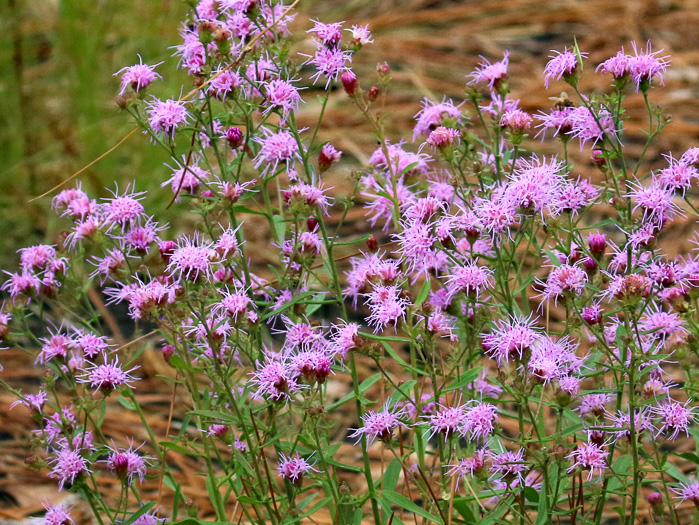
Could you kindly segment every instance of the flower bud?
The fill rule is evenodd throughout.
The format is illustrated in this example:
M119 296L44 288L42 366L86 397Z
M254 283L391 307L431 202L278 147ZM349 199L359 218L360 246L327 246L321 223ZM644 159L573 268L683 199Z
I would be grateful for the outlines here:
M158 246L160 254L162 259L164 263L169 263L170 258L173 254L177 246L175 242L171 240L166 240L160 242Z
M378 242L376 238L374 236L370 236L366 241L367 248L372 252L377 252L379 248Z
M359 89L359 85L355 74L351 71L347 71L342 73L340 78L344 88L346 92L350 97L354 97Z
M663 514L664 510L664 507L662 495L658 492L653 492L648 495L647 500L650 505L652 509L654 514L659 516Z
M605 255L607 243L605 234L597 233L592 233L588 238L588 243L591 254L598 260Z
M318 227L318 222L316 218L314 217L309 217L306 222L307 228L309 232L311 232L315 231Z
M171 358L175 353L175 347L172 345L164 345L161 350L163 357L168 364L170 364Z
M380 92L379 91L378 87L374 86L373 86L369 89L368 96L369 101L373 102L373 101L377 100L378 97Z
M225 137L230 147L234 150L240 147L244 140L244 136L240 128L234 126L229 128L225 132Z

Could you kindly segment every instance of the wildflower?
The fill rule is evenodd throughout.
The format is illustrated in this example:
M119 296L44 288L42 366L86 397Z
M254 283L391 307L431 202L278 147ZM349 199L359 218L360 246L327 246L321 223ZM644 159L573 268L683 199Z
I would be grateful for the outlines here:
M84 355L90 359L93 359L99 355L108 353L110 350L110 344L105 336L98 336L93 333L83 330L76 329L73 338L69 343L70 347L81 351Z
M304 63L313 65L316 69L316 73L311 76L315 83L323 76L326 80L325 89L327 89L331 82L335 80L342 74L350 70L347 64L352 61L352 54L348 51L344 51L338 47L331 48L320 46L313 56L308 58Z
M608 394L600 393L598 394L590 394L582 396L582 401L581 405L578 409L580 415L591 413L597 416L602 416L605 412L604 405L609 402L614 398Z
M637 90L646 91L651 82L653 77L659 77L661 85L664 85L664 81L663 74L669 65L669 56L660 57L656 56L664 50L652 52L652 46L649 40L645 49L641 48L639 49L636 43L632 42L634 54L629 61L629 69L632 80L637 84Z
M289 366L295 376L303 376L307 383L311 384L316 383L320 384L324 383L331 372L331 367L333 359L333 355L324 349L316 350L299 350L291 357Z
M615 442L622 438L631 439L631 433L630 414L626 411L619 410L611 417L611 427L624 429L624 430L614 430ZM650 416L649 410L641 409L634 412L634 429L637 440L640 440L640 436L643 431L649 431L653 430L653 426L649 416Z
M501 474L504 480L510 487L515 479L520 479L527 467L524 461L524 449L521 449L517 452L507 451L496 454L491 452L489 454L491 461L491 474Z
M694 412L694 407L688 407L691 401L689 400L683 404L679 402L668 400L657 406L651 407L652 413L660 418L661 425L659 429L658 434L669 432L671 433L668 439L673 440L682 432L688 434L689 425L694 422L695 416Z
M229 69L225 69L219 66L211 73L211 78L208 84L208 89L211 94L219 100L225 101L226 97L230 94L237 88L241 86L243 81L241 77L236 71Z
M352 43L358 46L362 46L373 42L371 33L368 28L368 25L365 26L353 25L351 29L345 29L345 31L351 32L352 38Z
M366 435L367 445L369 445L377 438L385 442L391 441L393 431L396 427L402 424L401 419L404 415L404 409L390 408L387 402L381 412L369 411L361 417L363 423L362 427L355 429L353 433L348 436L351 438L357 438L357 443L359 442L362 435Z
M128 449L111 449L105 462L109 470L119 478L126 481L128 485L132 485L134 477L138 477L140 482L143 483L147 470L147 466L150 458L142 456L136 452L140 446L134 449L132 444Z
M485 451L482 449L477 449L471 457L468 457L461 460L455 465L445 465L451 469L446 473L451 476L457 475L461 477L469 476L473 477L482 471L485 466ZM457 482L457 489L458 487L458 480Z
M494 426L498 419L498 410L496 406L489 403L477 402L469 407L466 412L463 423L463 433L470 433L472 439L485 441L488 436L492 434L494 430Z
M688 481L680 484L677 488L671 488L671 490L677 494L677 498L679 499L681 503L688 500L692 502L699 509L699 482L695 481Z
M39 525L75 525L70 513L71 508L61 505L44 505L46 512L42 518L34 518L35 522Z
M693 164L680 161L676 161L670 157L669 166L660 170L657 176L658 183L665 188L674 191L680 191L684 197L686 190L690 188L694 179L699 179L699 172Z
M441 103L432 101L426 98L422 102L422 108L415 116L417 123L414 128L413 133L413 142L420 134L428 135L438 127L444 125L446 120L454 121L454 125L459 122L461 118L460 106L454 106L453 102L445 98Z
M266 355L264 364L258 363L258 368L251 375L250 383L257 386L257 389L252 396L256 399L262 399L265 395L276 401L285 400L290 399L290 394L299 390L299 386L293 378L292 373L287 364L273 359Z
M332 344L333 352L340 356L343 360L346 358L350 351L361 345L361 338L359 335L359 325L355 323L346 323L341 325L337 325L333 327L334 333L332 337Z
M488 60L481 56L483 62L480 63L474 72L468 75L471 79L467 84L482 83L487 83L490 89L496 91L500 91L501 86L507 78L507 72L509 64L509 51L506 50L503 54L503 60L491 64Z
M49 465L53 467L49 473L49 477L59 479L59 490L62 490L66 484L73 485L77 477L84 473L90 472L88 467L89 463L78 451L72 449L66 444L49 461Z
M581 312L581 316L584 321L591 325L600 324L602 321L602 316L603 310L599 304L594 304L582 308Z
M548 276L546 282L538 281L540 285L544 286L541 296L543 300L547 300L554 299L555 304L559 298L568 294L576 296L580 296L583 292L588 281L587 273L581 268L574 265L562 264L554 269Z
M146 192L137 192L129 184L122 195L118 195L118 186L112 193L113 197L106 200L102 205L102 211L107 223L112 224L120 225L123 231L127 226L131 226L138 222L144 215L145 209L140 201L142 200Z
M279 455L279 463L277 469L278 475L294 484L301 484L303 477L303 475L310 471L320 472L313 467L313 464L309 464L307 460L300 457L297 452L296 457L288 457L281 453Z
M496 359L498 365L509 361L510 357L514 357L518 359L522 359L524 353L530 351L535 342L541 337L540 333L534 330L535 321L530 318L526 318L514 316L506 320L499 320L495 321L495 329L489 334L482 335L482 344L486 354L490 357Z
M604 138L605 134L609 136L616 136L618 132L613 119L606 109L600 109L595 113L589 108L585 106L581 106L571 110L568 117L571 127L570 134L574 137L578 138L580 142L580 150L582 151L587 142L592 141L593 145Z
M137 93L148 86L157 78L162 79L162 76L154 72L154 68L163 63L161 62L152 66L144 64L140 55L138 55L139 59L139 64L125 67L118 71L114 75L122 74L119 94L123 95L129 85Z
M342 38L342 25L344 22L329 23L329 24L315 20L313 28L307 31L309 33L314 33L317 38L324 46L331 47L336 47L340 42Z
M532 116L525 112L519 109L515 109L504 112L499 122L499 126L508 128L513 132L522 132L530 128L532 124Z
M399 287L394 285L389 286L381 285L376 285L372 291L366 295L368 305L371 311L371 315L367 318L367 322L375 328L374 333L379 332L390 324L396 326L399 320L404 319L406 315L406 310L409 303L408 299L401 296Z
M171 276L179 281L184 279L195 282L200 278L210 278L212 273L212 263L211 256L214 252L213 245L209 242L201 241L197 233L191 238L183 236L178 240L177 247L170 257L166 270Z
M147 105L147 111L149 118L149 124L153 131L157 133L162 133L171 139L174 139L174 135L177 128L188 123L190 116L183 102L172 99L165 101L155 99Z
M86 374L78 378L78 382L85 383L89 383L91 387L95 388L95 392L100 389L108 392L122 386L126 386L133 388L130 383L138 379L129 374L140 367L136 366L128 370L124 370L119 363L118 356L115 356L113 361L100 365L92 365L91 367L81 370Z
M40 352L37 356L35 363L45 364L55 358L64 359L67 357L72 341L68 336L60 333L52 334L50 333L50 338L43 338L40 340L43 344Z
M573 463L566 472L572 472L578 467L585 469L589 469L587 480L590 481L593 479L595 470L597 470L600 477L607 467L606 463L606 459L609 454L609 452L603 450L599 445L592 443L578 443L576 449L567 456Z
M659 185L657 180L653 179L650 186L643 186L638 181L632 184L632 191L630 191L628 196L633 198L635 202L634 210L643 209L643 219L659 225L667 219L671 219L681 211L673 201L674 196L673 192Z
M282 129L275 133L263 127L264 137L253 139L261 144L261 148L255 159L255 168L259 169L263 164L267 164L262 170L263 176L270 171L274 174L279 163L283 161L288 168L292 160L299 159L298 152L298 143L292 134L288 130Z
M673 338L673 336L684 336L687 332L684 322L677 313L669 313L658 310L647 312L642 316L638 324L639 329L646 334L652 339L659 340L667 340Z
M545 68L545 87L548 88L549 80L552 79L558 80L562 79L566 82L572 85L577 84L578 57L574 52L570 51L566 47L563 52L554 51L555 55L550 56L551 60L547 64ZM580 53L580 58L586 58L588 53Z
M40 414L42 413L44 405L48 399L48 395L45 390L41 390L36 394L24 394L24 396L10 405L10 410L16 406L21 404L28 408L31 411Z
M284 120L292 110L298 110L299 104L302 100L296 87L291 84L291 82L279 79L275 79L265 83L265 92L269 106L266 112L276 108L280 108Z
M596 71L602 70L603 71L612 74L615 80L620 80L630 74L630 65L632 58L631 56L625 54L622 46L622 49L614 56L601 63L596 69Z
M492 281L493 271L486 267L479 267L472 261L468 261L463 265L455 267L452 271L451 275L447 275L446 287L450 300L459 293L463 292L468 296L474 296L478 300L481 292L494 286Z
M430 432L430 439L435 433L443 434L445 441L456 433L460 431L464 425L465 421L466 411L465 413L466 406L462 405L451 407L439 405L439 409L432 415L428 416L428 428Z

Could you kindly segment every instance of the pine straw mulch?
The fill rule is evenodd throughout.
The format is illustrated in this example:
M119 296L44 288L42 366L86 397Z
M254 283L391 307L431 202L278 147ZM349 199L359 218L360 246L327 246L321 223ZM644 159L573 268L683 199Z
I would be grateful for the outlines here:
M655 49L664 48L672 57L672 66L664 77L666 86L652 91L652 100L665 108L674 121L647 154L654 167L662 165L662 153L671 152L678 157L687 147L699 145L699 114L695 102L699 85L699 13L696 2L568 0L470 1L405 0L387 1L356 0L302 5L300 10L325 21L343 19L351 23L370 23L376 41L356 57L355 68L363 88L370 87L375 63L386 60L391 66L393 80L389 93L383 97L389 138L394 141L411 135L413 115L418 111L421 97L463 99L464 75L472 71L482 54L492 61L501 59L503 49L510 49L510 83L514 96L521 99L524 108L533 112L551 108L550 99L566 87L555 81L549 90L543 89L542 74L549 50L571 45L575 36L582 50L589 52L588 68L615 54L621 45L652 40ZM57 493L54 482L25 466L25 458L41 452L30 447L32 419L24 408L7 411L13 398L0 392L0 523L21 523L42 510L42 500L75 505L76 523L92 522L87 507L66 491ZM350 193L349 173L363 164L375 147L375 138L359 114L342 94L333 96L327 109L323 137L344 151L343 163L326 181L340 193ZM150 343L143 356L137 393L159 438L164 438L170 409L174 405L172 435L190 405L181 388L173 395L172 384L157 377L174 375ZM212 517L203 479L193 473L200 470L193 460L172 452L167 455L187 497L200 504L200 517ZM2 353L3 379L30 392L41 382L40 371L32 365L32 358L12 348ZM148 438L135 414L112 401L102 431L122 444L124 436L132 436L136 444ZM639 155L644 136L636 130L645 128L645 109L640 94L627 98L629 115L627 143L630 154ZM691 247L688 240L695 229L695 221L676 221L662 236L669 253L685 251ZM263 229L250 228L247 242L255 248L260 273L264 274L267 256L275 258ZM350 238L368 230L361 209L351 211L343 234ZM329 397L338 399L351 390L347 374L339 374L329 382ZM581 175L596 176L586 155L571 152ZM607 89L608 79L586 75L582 91ZM390 459L380 446L371 449L377 476ZM346 463L361 463L359 450L346 442L340 453ZM337 425L341 429L357 425L350 405ZM142 488L146 497L157 498L158 479L148 479ZM110 496L118 495L119 484L101 475L102 485ZM360 360L360 380L376 372L370 362ZM353 490L361 490L362 478L346 475L342 477ZM555 147L534 142L528 144L539 151L556 153ZM306 125L312 124L319 107L309 104ZM383 386L379 382L367 397L380 400ZM322 512L313 517L317 523L332 523L332 517ZM691 440L678 440L679 450L692 450ZM680 511L681 523L688 519L692 509L685 507ZM561 322L557 310L551 310L551 323ZM399 368L387 364L390 372L399 380ZM305 30L309 23L300 16L296 23ZM679 466L692 475L694 467L689 463ZM609 510L607 523L615 523L615 511ZM647 507L638 519L650 522ZM163 491L163 505L166 509L170 491ZM305 98L313 101L312 90Z

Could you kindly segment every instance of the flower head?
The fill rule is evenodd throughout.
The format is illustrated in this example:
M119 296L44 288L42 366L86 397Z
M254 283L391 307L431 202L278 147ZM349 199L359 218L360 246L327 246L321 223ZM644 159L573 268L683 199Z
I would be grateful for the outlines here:
M371 411L367 412L361 417L363 424L360 428L354 429L353 433L348 436L351 438L357 438L357 444L360 440L362 435L366 435L367 444L371 444L377 438L385 442L391 441L393 430L397 427L402 424L401 419L404 415L404 409L390 408L387 402L380 412Z
M172 99L164 101L155 99L147 105L147 112L149 116L149 124L153 131L164 134L172 140L176 131L179 127L189 122L190 116L183 102Z
M137 93L149 85L157 78L163 79L160 74L154 72L154 68L164 62L151 66L144 64L140 55L138 55L139 59L139 64L125 67L113 75L122 74L119 94L123 94L129 85Z
M609 452L603 450L599 445L592 443L578 443L577 448L567 457L574 462L568 470L569 473L579 466L583 469L589 469L587 480L590 481L593 479L595 471L598 471L599 477L607 467L606 460Z
M551 60L547 64L545 68L545 85L548 89L549 80L553 78L556 80L564 79L566 82L575 83L574 75L577 71L579 66L578 57L573 51L569 51L566 46L563 52L554 51L555 55L550 56ZM580 53L581 58L587 57L587 53Z
M509 64L509 51L505 51L502 60L491 64L487 59L481 57L483 61L480 63L473 73L466 76L472 78L467 84L482 83L487 83L490 89L497 91L499 86L507 77L507 72Z
M300 457L297 452L296 457L288 457L281 453L279 455L279 463L277 469L276 468L278 475L294 484L300 484L303 478L303 475L310 471L319 472L305 459Z

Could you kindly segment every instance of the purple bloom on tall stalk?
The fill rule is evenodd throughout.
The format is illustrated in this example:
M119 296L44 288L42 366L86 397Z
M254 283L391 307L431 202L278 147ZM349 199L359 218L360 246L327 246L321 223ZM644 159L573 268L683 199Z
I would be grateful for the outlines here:
M541 333L534 329L536 321L531 318L526 318L514 316L506 320L495 320L495 329L490 333L482 335L482 344L486 354L497 361L498 366L505 362L509 362L509 358L521 359L525 353L530 351L533 345L542 337Z
M401 418L405 415L405 409L392 408L386 403L381 411L377 412L373 411L369 411L361 417L363 425L359 428L355 429L353 433L348 436L351 438L357 438L358 444L362 435L366 435L367 444L369 445L378 438L385 442L389 442L392 438L393 430L402 424Z
M575 76L579 68L578 56L573 51L569 51L566 46L563 52L553 51L556 54L550 56L550 60L545 67L545 87L548 87L550 79L558 80L562 79L568 83L574 85L578 82ZM588 53L580 53L580 58L586 58Z
M504 51L502 60L491 64L488 60L481 56L482 61L474 71L466 77L470 79L468 84L480 83L486 83L491 90L498 91L500 87L507 78L507 74L509 63L509 51Z
M33 518L33 521L38 525L75 525L70 513L71 508L61 504L55 505L50 505L43 504L46 512L42 518Z
M135 92L139 92L149 86L157 78L162 79L162 76L155 72L153 69L164 62L161 62L152 66L144 64L140 55L138 55L139 59L139 64L125 67L113 74L114 76L122 74L119 95L123 95L129 85Z
M574 471L578 467L589 470L587 481L591 481L595 475L595 470L600 478L606 468L607 468L606 459L609 453L601 448L600 446L593 443L578 443L576 449L567 457L573 461L571 466L568 470L569 473Z
M296 457L289 457L279 452L279 461L277 469L276 468L278 475L294 484L301 484L304 474L310 471L319 472L305 459L300 457L297 452Z
M629 69L632 79L637 85L637 91L647 89L654 77L658 77L662 86L664 83L664 79L663 74L669 65L669 56L657 57L663 50L653 52L651 42L648 40L646 48L639 48L635 42L632 43L634 54L629 61Z
M288 169L292 160L299 160L299 146L294 136L288 130L282 129L275 133L267 128L263 128L264 137L257 137L253 139L261 145L260 151L255 158L255 168L261 169L262 175L274 174L280 162L285 162Z
M427 135L441 125L448 119L453 120L455 124L460 122L462 116L458 106L454 105L452 100L445 97L442 102L435 102L425 98L422 102L422 108L414 117L417 122L413 131L413 141L415 141L419 135Z
M183 102L172 99L164 101L156 99L147 104L148 121L150 126L154 132L163 134L173 140L176 131L179 127L185 125L189 122L190 116Z

